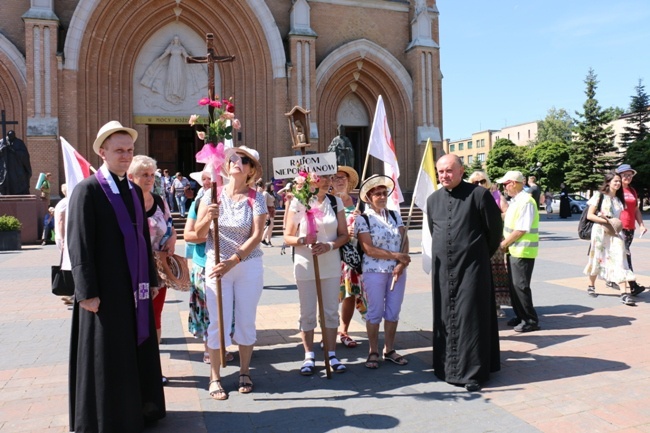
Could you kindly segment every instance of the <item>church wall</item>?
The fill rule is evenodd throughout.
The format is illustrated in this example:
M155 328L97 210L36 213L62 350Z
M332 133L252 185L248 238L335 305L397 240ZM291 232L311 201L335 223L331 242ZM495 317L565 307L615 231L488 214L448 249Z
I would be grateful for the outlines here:
M2 34L19 49L21 53L25 54L25 28L23 24L22 15L30 9L30 0L3 0L0 4L1 8L0 17L0 33Z

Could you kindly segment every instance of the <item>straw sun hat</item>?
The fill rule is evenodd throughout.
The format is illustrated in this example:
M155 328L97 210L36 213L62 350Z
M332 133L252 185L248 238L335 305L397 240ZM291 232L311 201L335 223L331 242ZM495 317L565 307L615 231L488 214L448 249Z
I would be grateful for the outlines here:
M93 149L96 154L101 156L99 150L104 142L111 134L122 131L128 133L132 138L134 142L137 140L138 134L136 130L122 126L120 122L114 120L107 123L101 127L97 134L96 139L93 144Z
M348 178L348 184L347 188L348 192L352 191L357 186L359 182L359 178L358 174L354 168L347 166L339 165L336 171L341 171L347 174Z
M385 186L388 191L388 196L390 196L394 189L395 185L393 181L390 177L383 175L374 175L365 180L361 187L359 194L360 199L365 202L369 202L367 195L370 190L379 186Z
M249 157L253 161L254 167L257 172L254 180L252 176L249 180L248 184L254 183L255 180L262 177L262 166L259 160L259 152L254 149L248 147L244 145L237 147L229 148L225 150L224 173L227 178L227 169L229 162L230 157L238 152L243 154Z

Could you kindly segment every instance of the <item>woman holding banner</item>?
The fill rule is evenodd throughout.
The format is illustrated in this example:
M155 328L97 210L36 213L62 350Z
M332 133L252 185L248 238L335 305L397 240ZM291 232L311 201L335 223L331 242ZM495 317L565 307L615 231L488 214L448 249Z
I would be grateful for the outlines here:
M195 225L197 238L207 237L206 248L206 271L205 290L210 320L208 331L208 348L211 370L209 390L212 399L225 400L229 397L221 383L221 363L220 350L225 350L231 343L231 326L234 320L232 338L238 345L240 358L239 393L246 394L254 390L249 370L256 334L255 322L257 306L263 290L263 275L262 252L259 246L262 236L267 212L265 198L252 188L256 179L263 175L258 151L244 146L226 150L223 171L229 182L224 187L217 190L218 204L212 203L212 194L205 194L200 205ZM219 251L220 261L216 264L213 219L218 219ZM220 321L217 304L217 278L221 282L223 317ZM221 347L220 332L223 332L225 345ZM221 321L225 330L218 329Z
M406 269L410 262L408 239L402 241L407 233L399 213L386 209L388 198L395 188L393 180L387 176L373 175L362 184L359 196L368 205L364 213L356 218L355 229L359 241L365 253L362 260L363 284L368 301L368 309L366 315L366 326L369 344L369 353L365 366L370 369L377 369L379 365L379 329L382 319L384 320L384 346L383 359L399 365L408 365L408 360L396 352L394 345L399 316L405 292Z
M299 176L293 181L292 192L294 197L289 206L284 234L284 240L287 245L295 247L294 272L299 295L300 309L299 325L305 357L300 369L300 374L306 376L314 375L315 369L315 354L313 350L314 330L317 324L317 313L318 283L322 294L322 308L324 313L323 340L328 352L329 365L335 373L343 373L347 369L336 356L335 349L337 329L339 323L338 308L339 289L341 274L341 262L338 248L347 242L348 238L344 207L341 199L327 194L331 181L330 176L316 176L312 174L307 177ZM319 269L320 281L316 281L315 270ZM311 194L304 192L311 190Z

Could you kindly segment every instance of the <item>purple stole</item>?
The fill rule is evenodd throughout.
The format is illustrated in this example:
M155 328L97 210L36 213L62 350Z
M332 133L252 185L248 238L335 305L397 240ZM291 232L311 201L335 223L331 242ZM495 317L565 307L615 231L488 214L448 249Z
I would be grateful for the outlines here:
M137 329L136 329L138 345L142 344L149 336L149 311L150 305L149 274L148 270L149 264L149 259L143 232L144 215L142 209L141 202L133 186L129 183L129 187L133 200L136 219L135 228L124 202L108 170L103 166L97 171L95 175L106 196L114 210L121 231L123 235L126 255L130 273L135 303Z

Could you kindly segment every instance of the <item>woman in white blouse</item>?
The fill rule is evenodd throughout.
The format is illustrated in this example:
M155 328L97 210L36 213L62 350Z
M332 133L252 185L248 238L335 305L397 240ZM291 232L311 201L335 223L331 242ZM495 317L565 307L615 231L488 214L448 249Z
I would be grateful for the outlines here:
M405 365L409 362L395 351L394 345L400 310L404 298L406 277L406 268L410 262L408 237L402 246L402 239L408 235L399 213L386 208L388 198L394 189L394 182L388 176L374 175L367 179L361 187L359 197L368 204L364 213L355 219L355 232L364 252L362 267L363 272L362 276L363 286L367 296L368 306L366 317L366 326L369 343L369 354L365 364L366 368L375 369L379 367L379 348L378 340L380 323L384 319L384 359L399 365ZM392 291L393 279L396 279Z
M306 377L315 373L315 355L313 349L314 330L317 324L317 293L314 269L314 256L318 257L320 280L325 321L324 341L328 349L328 357L332 370L337 373L343 373L347 368L337 358L334 350L339 322L338 309L339 285L341 276L340 255L338 248L347 242L348 235L343 204L339 198L327 194L331 181L330 176L321 176L314 186L318 188L317 196L312 197L311 208L316 210L317 234L308 234L306 208L294 197L288 209L284 238L285 244L295 247L294 264L294 275L299 293L300 309L299 323L305 358L299 372ZM334 211L332 203L336 203L336 211Z

